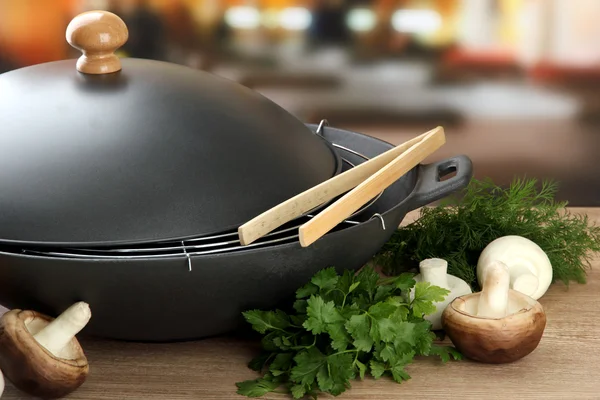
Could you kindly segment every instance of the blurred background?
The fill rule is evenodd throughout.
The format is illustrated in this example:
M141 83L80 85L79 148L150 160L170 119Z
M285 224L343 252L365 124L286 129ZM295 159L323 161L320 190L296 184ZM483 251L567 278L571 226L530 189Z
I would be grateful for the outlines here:
M257 90L305 122L314 124L326 118L332 126L358 131L398 144L438 125L444 125L449 143L432 160L465 153L473 159L476 178L487 176L504 185L516 175L558 180L561 184L559 198L575 206L600 206L600 173L596 173L600 132L600 0L161 0L0 0L0 73L30 65L79 56L65 41L65 27L76 14L91 9L105 9L120 15L129 26L130 38L120 55L163 60L211 72Z

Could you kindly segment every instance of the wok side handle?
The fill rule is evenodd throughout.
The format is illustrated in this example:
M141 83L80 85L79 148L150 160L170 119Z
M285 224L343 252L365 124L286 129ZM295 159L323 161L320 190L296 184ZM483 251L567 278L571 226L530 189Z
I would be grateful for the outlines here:
M473 165L471 159L465 155L461 155L433 163L419 166L418 179L414 190L409 201L409 212L436 201L444 198L453 193L463 189L468 185L473 176ZM443 177L456 171L456 175L444 180Z

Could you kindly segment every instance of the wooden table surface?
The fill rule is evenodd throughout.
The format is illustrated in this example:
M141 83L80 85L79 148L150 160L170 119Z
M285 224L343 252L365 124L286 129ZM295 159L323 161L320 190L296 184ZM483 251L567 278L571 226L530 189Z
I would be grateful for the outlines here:
M351 389L337 398L345 400L438 399L538 399L542 400L557 399L600 399L600 317L600 257L593 261L586 285L573 284L568 288L562 284L555 284L540 300L547 314L547 326L540 344L534 352L518 362L502 365L487 365L465 360L444 365L434 359L418 360L406 368L412 379L400 385L386 378L376 381L370 378L354 382ZM79 390L70 395L67 399L153 399L168 400L191 399L223 399L232 400L245 398L236 394L236 382L256 377L255 373L247 368L246 364L256 353L257 347L254 341L224 337L193 342L169 344L143 344L83 339L82 344L90 361L91 369L89 378ZM2 399L30 399L8 383ZM586 212L600 223L600 209L575 209L576 212ZM283 399L288 397L275 394L264 399ZM411 213L404 221L409 222L417 214ZM330 395L323 399L334 399Z

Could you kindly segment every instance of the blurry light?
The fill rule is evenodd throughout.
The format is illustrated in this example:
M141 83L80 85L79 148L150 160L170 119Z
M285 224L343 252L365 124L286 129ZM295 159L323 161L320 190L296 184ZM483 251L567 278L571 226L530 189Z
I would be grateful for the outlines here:
M259 27L260 23L260 14L258 10L254 7L242 6L229 8L225 15L225 20L227 24L234 28L241 29L255 29Z
M421 34L432 33L439 29L442 23L440 14L432 10L397 10L392 17L392 25L396 31L406 33L414 33Z
M87 4L87 8L94 10L104 10L109 9L110 5L108 0L88 0L86 6Z
M296 7L292 7L283 10L280 15L279 20L280 25L285 29L290 30L304 30L310 27L312 20L312 15L308 9Z
M377 20L375 13L372 10L360 8L362 9L355 9L350 11L347 18L347 23L350 29L354 31L363 32L371 31L375 27Z
M268 28L271 29L277 28L279 25L279 13L277 9L268 9L263 12L262 17L262 25Z

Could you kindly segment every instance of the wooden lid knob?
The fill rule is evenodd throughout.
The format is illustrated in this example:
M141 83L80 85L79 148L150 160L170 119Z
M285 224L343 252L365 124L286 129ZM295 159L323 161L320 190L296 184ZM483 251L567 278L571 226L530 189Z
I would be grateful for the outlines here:
M77 70L83 73L90 74L108 74L121 70L121 62L114 52L126 43L129 35L127 27L121 18L111 12L103 11L89 11L78 15L69 24L66 31L66 39L71 46L81 51L84 54L77 60Z

